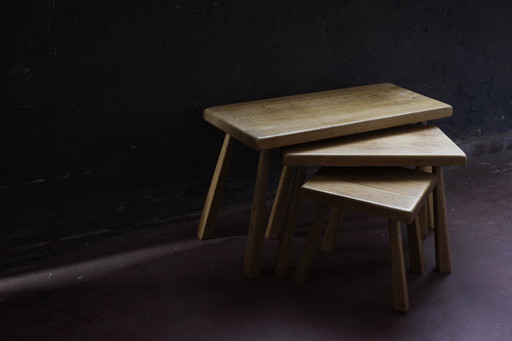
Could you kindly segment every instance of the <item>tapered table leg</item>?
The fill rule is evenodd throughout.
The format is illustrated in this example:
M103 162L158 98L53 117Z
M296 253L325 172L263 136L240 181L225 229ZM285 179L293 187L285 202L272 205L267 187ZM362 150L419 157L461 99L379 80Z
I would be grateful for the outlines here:
M290 195L289 191L293 172L293 167L283 166L283 168L277 190L273 204L270 216L265 235L267 239L278 239L279 237L280 231L284 224L288 203L289 203Z
M400 222L391 220L389 222L389 231L390 247L391 259L392 277L393 299L393 308L397 311L406 312L409 307L409 301L407 284L406 279L404 259L400 227Z
M328 204L321 203L318 208L313 224L310 230L304 246L302 250L300 255L298 264L293 276L293 281L299 283L303 283L307 279L317 247L319 237L321 233L324 219L327 213L328 208Z
M445 195L443 169L438 166L433 168L433 173L437 175L437 184L434 190L434 214L435 224L434 228L435 234L435 243L436 265L439 272L452 272L451 263L448 228L447 225L446 200Z
M217 217L222 195L224 185L228 172L235 140L228 134L226 134L224 140L214 173L207 196L200 220L197 232L197 236L200 240L211 238L213 234L215 222Z
M279 245L274 271L276 275L283 275L287 273L289 267L292 245L297 223L297 219L300 202L300 188L304 182L306 167L297 167L297 170L291 193L290 203L285 224Z
M424 266L423 244L421 238L419 222L416 216L414 221L408 225L408 248L409 252L410 268L412 272L421 274L424 272L425 264Z
M421 236L425 239L428 235L429 215L429 209L428 205L424 205L420 210L420 211L417 217L421 232ZM417 170L431 173L431 171L430 167L426 166L418 166Z
M252 209L250 219L244 267L244 275L249 278L254 278L259 276L261 272L262 251L265 228L264 219L265 221L265 212L267 189L269 173L270 150L262 150L260 152L258 168L256 179Z
M323 242L321 248L322 251L328 252L332 252L335 250L337 237L339 232L339 228L342 214L342 209L338 207L334 207L332 211Z
M428 220L427 218L428 225L427 225L429 229L434 229L434 209L433 198L433 194L431 193L428 198L427 202ZM425 171L431 173L432 173L433 170L432 166L427 166Z
M433 194L430 194L427 201L428 210L429 214L428 219L428 227L429 229L433 229L435 228L434 207Z

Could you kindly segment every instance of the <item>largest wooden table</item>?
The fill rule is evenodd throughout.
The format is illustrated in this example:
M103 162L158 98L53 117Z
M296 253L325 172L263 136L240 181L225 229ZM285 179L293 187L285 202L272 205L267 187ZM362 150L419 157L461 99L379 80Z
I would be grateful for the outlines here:
M225 137L201 217L197 234L199 239L209 239L212 235L235 139L260 152L259 161L250 220L244 266L244 275L250 278L259 276L261 269L261 259L265 225L265 212L269 165L269 151L275 148L408 124L452 116L452 106L388 83L378 84L268 99L211 107L204 110L204 119L226 133Z

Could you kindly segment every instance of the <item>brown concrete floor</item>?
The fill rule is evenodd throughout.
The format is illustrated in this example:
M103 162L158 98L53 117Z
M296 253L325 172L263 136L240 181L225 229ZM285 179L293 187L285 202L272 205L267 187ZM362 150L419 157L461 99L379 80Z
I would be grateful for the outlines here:
M0 340L367 340L512 340L512 175L512 151L498 154L472 159L467 167L446 169L446 184L452 253L453 273L448 275L434 272L433 233L424 242L427 260L427 272L422 275L408 274L411 308L407 314L392 312L391 305L386 221L377 218L351 214L345 220L334 254L318 253L308 283L301 285L292 283L287 276L274 276L271 272L277 241L265 241L263 273L260 278L249 280L241 275L248 213L220 217L215 239L200 242L194 238L196 223L171 225L126 239L70 252L61 257L0 274ZM312 206L305 205L296 244L296 252L303 239L307 221L312 217Z

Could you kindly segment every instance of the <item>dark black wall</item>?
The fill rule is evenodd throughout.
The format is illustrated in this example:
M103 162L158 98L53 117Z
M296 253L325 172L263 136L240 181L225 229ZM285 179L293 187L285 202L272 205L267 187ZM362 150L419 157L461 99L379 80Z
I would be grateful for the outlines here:
M125 211L129 207L160 207L159 215L175 216L198 211L202 204L222 139L222 133L202 121L202 109L209 106L269 97L388 81L454 105L454 117L440 121L440 125L453 139L507 132L512 128L512 33L510 1L397 1L357 0L207 1L190 0L174 1L27 0L3 2L0 14L2 52L0 61L1 83L0 153L1 163L0 192L3 196L3 227L19 231L34 225L50 209L60 209L61 213L45 222L46 226L59 223L61 231L77 222L72 217ZM250 197L256 154L243 146L237 149L226 196L237 203ZM37 218L26 222L31 213ZM51 200L42 194L51 192ZM32 203L21 211L17 208Z

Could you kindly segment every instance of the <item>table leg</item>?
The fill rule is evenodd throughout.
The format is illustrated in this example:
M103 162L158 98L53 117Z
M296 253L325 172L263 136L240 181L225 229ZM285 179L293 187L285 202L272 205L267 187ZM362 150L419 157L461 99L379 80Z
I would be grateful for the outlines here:
M304 183L306 167L297 167L295 178L292 189L290 203L284 228L280 241L277 254L274 273L277 275L283 275L287 273L289 267L292 245L297 223L298 212L300 204L300 188Z
M428 200L427 199L428 213L429 211L428 220L428 228L430 229L434 229L435 222L434 215L434 211L433 194L430 194Z
M421 232L421 236L425 239L428 235L429 215L429 209L428 205L424 205L420 210L420 211L417 217ZM427 172L431 173L431 168L430 171L428 166L420 166L416 169L423 172Z
M405 312L408 310L409 306L408 290L407 285L403 252L401 235L400 222L391 220L389 222L389 235L391 260L392 278L393 304L394 310Z
M423 244L421 238L419 223L417 215L414 220L408 226L408 246L409 256L410 268L412 272L422 274L424 271L425 266L424 263L423 248Z
M427 229L426 231L422 231L422 236L425 238L428 233L428 229L434 229L434 224L435 220L434 215L434 209L433 194L430 194L427 203L427 210L428 214L427 217ZM432 166L425 166L423 171L427 172L432 173ZM427 125L429 121L424 121L418 124Z
M433 173L437 175L437 184L434 190L434 204L435 234L435 245L436 265L438 272L451 272L451 265L449 241L449 236L447 224L446 204L444 184L444 179L442 167L437 166L433 168Z
M319 237L321 233L324 220L328 210L328 205L324 203L321 203L318 208L313 224L310 230L304 246L302 250L300 255L298 264L296 269L293 275L293 281L299 283L304 283L308 276L317 247Z
M265 216L266 197L269 173L270 150L261 150L260 154L252 207L250 220L245 258L244 270L243 272L246 277L251 278L259 277L261 270L261 263L263 243L265 228L264 220Z
M427 205L424 205L420 210L417 217L420 228L421 236L422 238L426 238L428 235L428 209Z
M235 139L228 134L226 134L224 140L214 173L207 196L200 220L197 232L197 236L200 240L211 238L213 234L215 222L217 217L222 195L223 187L227 176Z
M427 225L429 229L434 229L434 209L433 198L433 194L431 193L428 198L427 203L427 213L428 211L427 221L428 225ZM431 174L433 170L432 166L427 166L425 171Z
M321 248L322 251L327 252L334 252L336 246L336 242L339 231L340 223L342 215L342 209L338 207L334 207L332 211L331 216L329 221Z
M265 235L267 239L278 239L279 237L280 231L284 224L284 220L286 216L286 211L288 204L290 196L290 188L291 180L293 172L293 167L283 166L283 168L271 212Z

